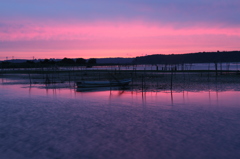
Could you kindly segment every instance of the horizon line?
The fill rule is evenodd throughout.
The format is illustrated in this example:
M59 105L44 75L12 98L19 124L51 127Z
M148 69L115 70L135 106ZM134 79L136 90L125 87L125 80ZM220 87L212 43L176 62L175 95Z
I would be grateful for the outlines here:
M212 53L229 52L240 52L240 50L233 50L229 51L223 50L225 51L216 50L218 51L203 51L188 53L180 53L160 54L162 53L156 54L148 54L140 56L128 57L92 57L88 58L78 57L71 57L55 58L34 58L34 55L33 57L32 55L33 58L14 58L14 56L4 57L7 59L5 59L1 57L0 56L0 61L4 61L19 60L34 60L51 59L62 59L66 58L71 59L76 59L80 58L87 59L102 59L121 58L129 59L133 58L142 57L154 55L181 55L188 54L205 53Z

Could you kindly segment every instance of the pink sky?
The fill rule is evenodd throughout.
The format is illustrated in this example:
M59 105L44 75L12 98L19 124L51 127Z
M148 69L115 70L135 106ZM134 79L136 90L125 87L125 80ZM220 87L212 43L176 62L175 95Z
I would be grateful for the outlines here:
M0 39L4 46L0 50L2 59L6 58L2 54L11 58L32 58L33 56L36 58L60 58L67 57L71 58L78 57L88 58L95 57L132 57L150 54L188 53L195 52L225 50L236 50L239 48L240 38L240 28L229 27L227 28L223 28L216 26L211 27L203 26L200 27L196 26L185 28L174 28L174 26L140 22L103 22L75 23L70 24L60 23L55 23L25 22L24 25L17 21L13 22L8 22L9 28L2 29L0 33ZM16 27L21 25L21 27Z
M157 1L153 0L147 1L143 0L137 4L135 0L128 1L116 2L104 0L104 4L94 0L88 2L71 0L71 2L53 0L47 5L39 0L34 1L25 0L21 3L16 0L3 0L0 10L0 60L15 58L15 59L28 58L26 59L38 58L76 58L80 57L84 58L115 57L133 57L154 54L167 54L190 53L208 51L225 51L240 50L240 29L237 16L239 13L235 6L240 6L239 2L235 0L231 3L225 3L225 0L221 0L218 4L204 0L196 0L195 3L182 0L182 4L177 1ZM222 10L212 10L221 7Z

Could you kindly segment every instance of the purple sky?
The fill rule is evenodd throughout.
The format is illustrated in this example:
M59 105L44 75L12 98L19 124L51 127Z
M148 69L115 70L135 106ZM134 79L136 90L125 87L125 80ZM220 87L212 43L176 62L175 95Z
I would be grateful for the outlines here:
M208 51L227 50L240 50L240 0L128 0L89 0L85 1L79 0L1 0L0 5L0 60L13 57L18 58L46 58L81 57L87 58L92 57L126 57L139 56L147 54L157 54L182 53Z

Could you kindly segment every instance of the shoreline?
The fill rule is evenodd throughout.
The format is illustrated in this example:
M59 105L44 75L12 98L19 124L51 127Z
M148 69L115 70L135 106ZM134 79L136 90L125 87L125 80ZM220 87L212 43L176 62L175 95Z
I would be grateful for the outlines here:
M224 90L240 90L240 76L234 72L219 72L216 77L216 72L212 71L183 71L185 72L177 71L163 71L129 71L123 70L117 71L95 70L81 71L72 70L68 71L59 71L51 72L53 71L37 72L27 71L2 73L0 76L0 79L2 79L2 84L24 84L32 86L35 85L41 85L48 88L62 88L65 84L64 88L76 88L75 83L82 80L89 81L104 81L118 79L132 79L132 81L129 85L130 89L134 90L145 91L160 91L165 90L184 91L193 90L191 91L200 90L215 90L219 91ZM3 78L5 79L10 82L4 82Z

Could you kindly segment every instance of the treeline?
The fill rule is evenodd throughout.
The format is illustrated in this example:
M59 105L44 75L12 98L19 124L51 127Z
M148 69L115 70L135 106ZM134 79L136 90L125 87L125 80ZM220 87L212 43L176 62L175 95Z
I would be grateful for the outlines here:
M218 52L220 51L216 52L204 52L198 53L184 54L160 55L151 55L139 57L136 57L134 61L135 64L172 64L191 63L210 63L229 62L240 62L240 51Z
M155 55L151 55L139 57L137 57L134 59L128 59L128 64L135 64L133 65L140 64L174 64L195 63L214 63L235 62L240 62L240 51L226 51L222 52L216 51L218 52L203 52L195 53L183 54L161 55L162 54ZM24 62L18 63L12 62L8 60L9 61L4 61L0 63L0 68L32 68L37 67L68 66L82 66L91 67L94 65L109 65L110 61L105 59L103 59L109 63L102 63L97 64L97 59L93 58L92 58L88 60L82 58L72 59L68 58L64 58L60 60L49 59L39 60L38 61L34 60L28 60ZM123 63L114 63L117 65L126 63L126 62L123 57L121 62L125 61L125 62Z
M64 58L61 60L57 60L59 61L52 59L36 60L26 60L25 62L17 63L12 62L8 61L4 61L0 63L0 67L3 68L32 68L43 67L62 66L85 66L90 67L96 64L96 59L94 58L92 58L88 60L82 58L72 59L68 58Z

